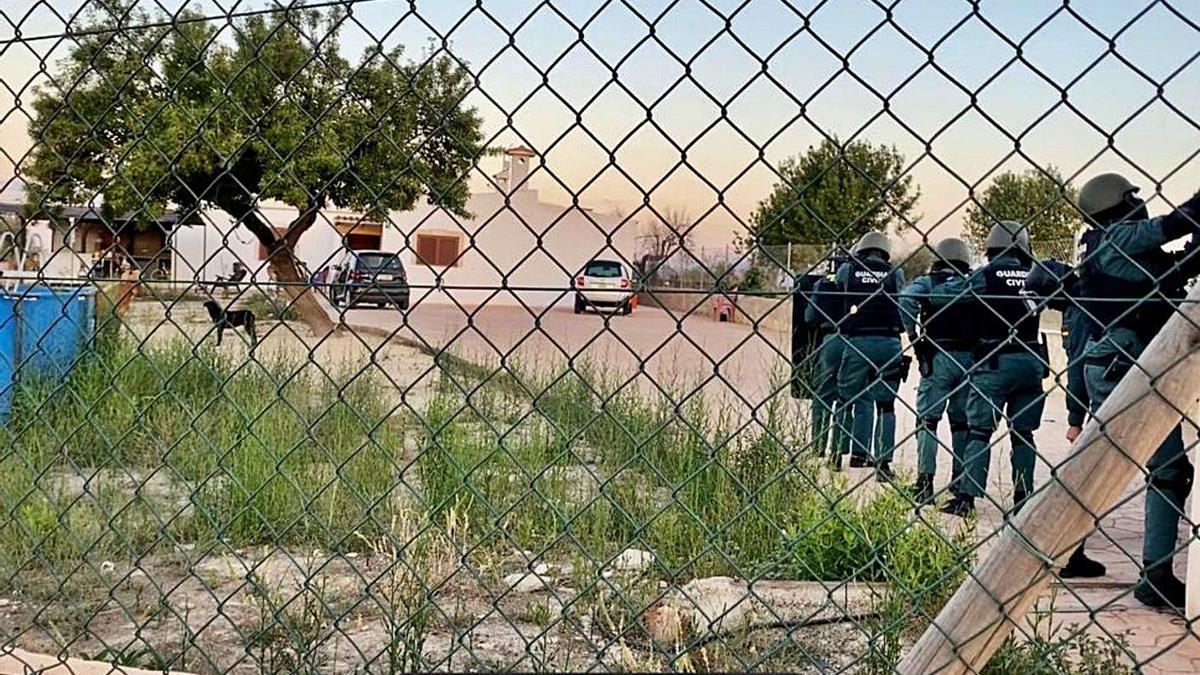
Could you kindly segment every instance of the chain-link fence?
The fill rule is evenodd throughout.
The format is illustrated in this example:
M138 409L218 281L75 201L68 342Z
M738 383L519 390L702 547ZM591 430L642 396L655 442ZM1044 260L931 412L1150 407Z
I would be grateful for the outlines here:
M1197 387L1195 305L1184 298L1196 267L1199 10L1193 3L925 3L914 0L513 2L9 0L0 10L0 673L149 671L194 673L479 671L1195 672L1200 665L1200 549L1190 501Z

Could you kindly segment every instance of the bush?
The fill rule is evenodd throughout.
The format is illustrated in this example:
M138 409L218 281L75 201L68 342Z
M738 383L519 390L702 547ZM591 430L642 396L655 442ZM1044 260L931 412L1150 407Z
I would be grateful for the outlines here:
M325 375L304 361L284 358L238 361L221 352L180 340L153 348L110 336L74 369L66 381L23 382L15 392L12 420L0 432L0 511L15 517L0 521L0 582L25 566L131 550L144 551L171 536L208 541L219 537L236 543L303 542L336 548L357 532L369 534L388 521L399 505L394 493L406 489L397 466L396 448L402 447L401 430L389 421L391 411L379 392L382 385L374 375L352 371ZM157 474L176 487L187 506L149 501L139 492L93 486L82 494L67 494L61 486L70 478L97 470L133 477Z
M970 562L966 540L912 517L912 504L905 494L890 490L855 499L844 475L829 473L815 456L795 454L790 448L806 446L781 404L772 403L759 413L767 418L761 432L735 432L700 396L684 397L682 387L655 397L605 381L597 369L583 365L553 376L522 376L529 390L537 393L533 414L518 415L514 425L464 402L449 386L431 408L429 427L418 461L429 501L439 509L467 505L482 537L493 533L497 523L521 546L536 551L576 542L597 560L634 545L653 550L660 563L676 577L723 575L818 580L893 581L911 595L926 595L937 604ZM484 398L514 396L492 388Z
M284 297L278 297L261 292L252 292L242 302L243 308L252 311L258 320L297 321L299 317L291 300Z

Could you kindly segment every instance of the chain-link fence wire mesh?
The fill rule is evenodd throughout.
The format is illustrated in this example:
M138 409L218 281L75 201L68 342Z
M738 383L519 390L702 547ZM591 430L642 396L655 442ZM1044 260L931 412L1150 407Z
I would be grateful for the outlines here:
M985 3L819 2L255 3L21 0L0 10L0 70L8 102L0 128L11 177L2 190L0 615L6 668L78 659L181 672L392 672L422 670L773 670L894 672L921 632L952 632L933 619L1026 504L1033 510L1077 451L1069 443L1179 303L1190 276L1194 206L1196 10L1185 2L1152 2L1122 10L1049 2L1018 11ZM1184 505L1191 482L1192 410L1177 409L1184 422L1114 502L1092 512L1085 557L1039 549L1055 580L986 666L972 672L1188 671L1200 656L1197 642L1179 604L1194 527ZM1132 200L1085 228L1076 187L1112 168L1134 179L1158 220L1145 221ZM1001 219L1027 224L1032 254L987 251L982 238ZM932 248L963 225L975 274L958 273ZM848 250L871 229L892 234L887 262L869 247ZM1030 267L1053 282L1017 292Z

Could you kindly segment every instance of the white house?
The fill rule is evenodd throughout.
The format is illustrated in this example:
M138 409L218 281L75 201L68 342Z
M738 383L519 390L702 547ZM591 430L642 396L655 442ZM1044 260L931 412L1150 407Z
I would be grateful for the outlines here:
M415 303L522 304L539 307L570 302L569 282L591 258L603 257L633 261L638 233L635 223L580 207L544 203L529 185L530 169L536 155L525 147L506 151L503 171L494 177L499 188L474 194L466 207L473 217L464 219L426 204L412 211L392 213L387 222L366 222L359 213L326 209L300 241L297 253L313 273L336 261L344 248L398 251L407 269ZM171 239L173 277L178 281L210 280L231 274L234 261L242 261L260 282L267 282L266 252L245 228L235 226L224 213L208 210L202 215L203 224L177 227ZM280 204L266 204L259 208L259 216L281 231L296 217L296 210Z

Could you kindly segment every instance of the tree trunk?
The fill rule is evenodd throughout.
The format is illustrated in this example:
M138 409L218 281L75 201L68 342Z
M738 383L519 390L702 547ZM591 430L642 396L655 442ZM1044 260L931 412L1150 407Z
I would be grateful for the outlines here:
M293 302L292 306L301 320L311 328L315 335L322 337L336 331L339 327L332 320L311 289L310 280L304 275L291 247L284 245L276 248L271 254L268 267L271 278L280 285L280 289Z
M260 219L250 206L236 202L218 205L248 229L269 252L268 271L272 280L279 284L282 292L291 300L293 308L299 317L319 338L338 330L339 326L333 322L312 291L310 279L303 273L301 264L295 255L295 248L301 237L316 220L321 204L315 200L291 223L281 237L277 237L275 231Z

